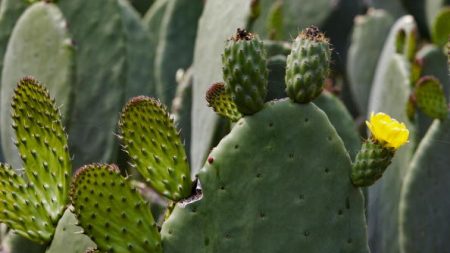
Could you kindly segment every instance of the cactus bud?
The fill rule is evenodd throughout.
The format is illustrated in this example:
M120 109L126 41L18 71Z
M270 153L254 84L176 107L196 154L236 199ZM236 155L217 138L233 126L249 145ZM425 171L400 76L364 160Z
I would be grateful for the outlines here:
M317 27L311 26L300 33L293 43L291 52L287 59L286 74L285 78L286 86L286 91L289 97L296 102L301 103L306 103L311 101L315 98L320 95L323 89L325 78L328 76L331 53L330 45L327 38L325 36Z
M370 120L370 122L366 120L366 123L371 132L371 138L366 140L357 156L352 168L351 178L352 182L355 186L369 186L376 182L382 175L391 162L396 150L406 143L408 142L409 132L404 124L397 121L384 113L372 114Z
M223 76L228 90L239 111L245 115L250 115L259 111L263 106L267 92L268 76L266 53L261 40L255 35L244 30L238 29L236 34L232 38L228 40L224 51L222 55L223 69Z

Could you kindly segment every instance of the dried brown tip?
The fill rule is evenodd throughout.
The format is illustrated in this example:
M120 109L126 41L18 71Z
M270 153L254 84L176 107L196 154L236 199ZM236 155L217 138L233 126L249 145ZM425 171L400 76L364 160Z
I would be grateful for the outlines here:
M299 36L304 38L318 42L328 42L328 38L326 38L324 33L322 33L318 27L314 26L309 26L301 32Z
M244 29L237 28L237 30L236 34L230 39L235 41L246 40L248 41L254 39L254 35L252 33L248 32Z

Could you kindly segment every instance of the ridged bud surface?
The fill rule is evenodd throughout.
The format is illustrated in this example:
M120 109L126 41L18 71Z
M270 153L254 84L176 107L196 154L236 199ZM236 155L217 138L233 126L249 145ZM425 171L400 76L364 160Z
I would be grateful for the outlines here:
M255 113L262 109L267 92L268 76L266 53L261 40L254 35L243 30L238 29L236 35L229 40L222 55L223 71L223 77L230 93L240 112L245 115L250 115Z
M363 145L360 151L357 155L354 163L352 167L352 175L351 173L352 183L356 186L370 186L380 178L383 174L386 169L389 165L395 153L394 149L385 147L381 144L369 138Z
M306 103L311 101L318 96L319 96L323 89L324 83L329 71L329 66L331 55L331 49L327 38L315 27L309 27L300 33L293 43L291 53L287 59L286 74L285 78L286 86L286 91L289 97L296 102L301 103Z

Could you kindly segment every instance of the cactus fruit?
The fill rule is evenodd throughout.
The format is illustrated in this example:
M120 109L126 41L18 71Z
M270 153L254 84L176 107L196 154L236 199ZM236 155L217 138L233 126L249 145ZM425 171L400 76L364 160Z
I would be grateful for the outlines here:
M225 81L225 87L231 96L239 111L245 115L251 115L261 110L264 104L267 93L268 74L267 63L267 56L262 41L255 35L244 30L238 29L236 34L228 40L222 55L223 71L223 77Z
M75 208L75 213L81 225L85 231L97 245L99 251L112 252L161 253L161 245L160 236L152 215L146 203L139 194L136 189L131 186L130 182L121 176L117 167L113 165L92 164L83 167L78 171L72 184L72 201Z
M14 93L12 106L13 110L13 127L16 132L17 139L16 143L25 167L25 175L28 182L19 175L8 165L1 164L0 175L2 183L0 187L4 198L3 206L4 211L0 213L0 220L7 224L19 234L36 242L42 243L50 241L55 229L55 225L61 216L68 201L68 188L71 165L67 143L67 137L63 129L59 112L54 101L50 99L48 92L35 80L31 78L25 78L20 81Z
M298 35L293 44L291 54L287 57L286 75L285 79L286 85L286 92L291 99L299 103L306 103L311 101L315 98L320 95L324 86L325 79L328 75L329 71L329 64L331 56L331 49L327 38L314 26L307 28Z
M145 179L156 191L170 199L175 200L179 200L188 197L191 192L191 188L190 170L184 148L179 135L171 119L164 106L157 100L147 97L140 96L131 99L123 109L119 124L122 139L123 139L124 150L128 153L131 159L132 167L138 170Z
M448 114L448 107L444 92L441 84L438 79L433 77L427 76L423 77L417 82L414 93L414 97L418 107L428 116L435 119L440 119L442 120L446 118Z
M14 135L14 130L10 127L12 120L10 113L10 107L12 95L17 82L21 78L25 76L33 76L47 85L53 97L55 97L57 105L64 105L59 109L66 120L70 113L70 109L74 68L74 52L72 42L66 27L66 23L60 11L54 4L43 2L38 2L29 7L18 20L11 36L5 56L2 78L0 115L2 124L1 128L2 146L6 161L15 168L20 168L22 164L16 148L12 140Z
M208 106L212 107L215 112L220 115L234 122L238 121L242 116L238 110L236 105L232 99L231 96L226 89L224 83L215 83L209 88L206 94L206 101L208 102Z

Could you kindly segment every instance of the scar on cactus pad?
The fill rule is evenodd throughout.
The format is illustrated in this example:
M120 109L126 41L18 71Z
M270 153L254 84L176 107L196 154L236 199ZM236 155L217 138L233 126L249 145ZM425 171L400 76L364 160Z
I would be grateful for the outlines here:
M396 151L403 145L408 142L409 132L404 123L399 122L388 115L381 113L376 114L372 113L369 121L365 121L371 133L371 137L365 141L359 153L357 154L356 159L352 167L352 181L355 186L368 186L373 184L376 180L380 178L390 163Z

